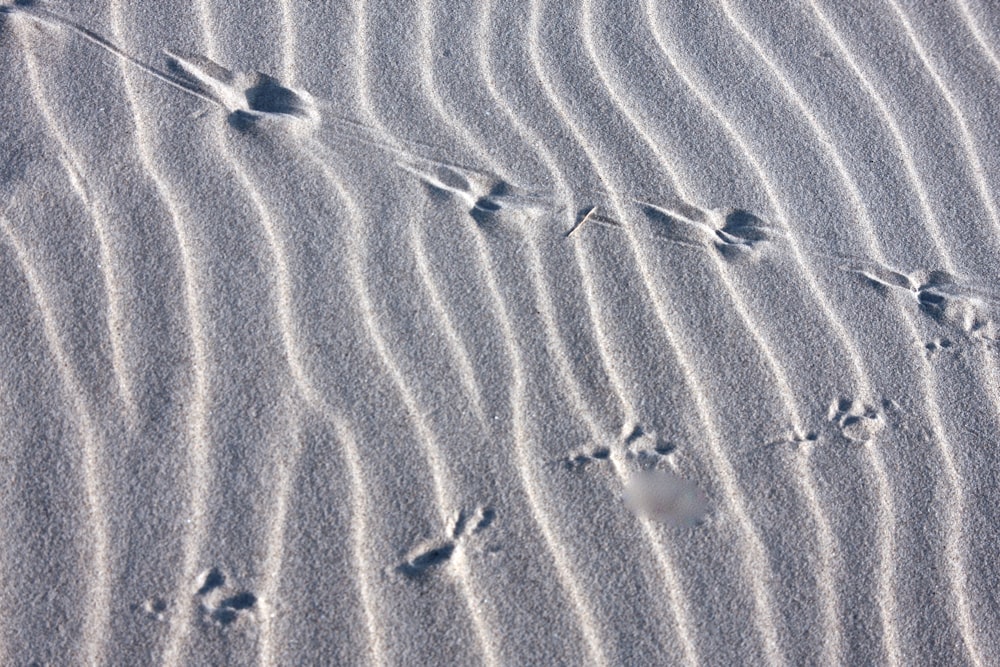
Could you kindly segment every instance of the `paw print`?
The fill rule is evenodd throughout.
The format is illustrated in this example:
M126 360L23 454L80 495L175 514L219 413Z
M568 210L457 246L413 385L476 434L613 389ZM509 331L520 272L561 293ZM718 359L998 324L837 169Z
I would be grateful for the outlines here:
M220 626L227 626L237 621L242 616L251 614L258 602L257 596L251 592L243 591L237 592L230 587L226 585L226 576L217 568L211 568L202 578L203 583L196 594L201 600L203 616L206 620Z
M840 398L831 405L829 413L829 419L839 430L846 439L855 442L867 442L877 434L884 426L884 418L878 410L848 398Z

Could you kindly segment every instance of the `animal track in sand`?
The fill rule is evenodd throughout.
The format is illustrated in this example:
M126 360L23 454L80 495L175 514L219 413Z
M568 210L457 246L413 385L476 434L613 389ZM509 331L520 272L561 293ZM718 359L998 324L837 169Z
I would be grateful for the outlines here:
M227 626L237 621L243 616L249 616L258 604L258 597L250 591L237 591L226 585L226 576L217 568L212 568L202 576L202 584L196 592L196 596L201 598L201 606L204 620L222 626Z
M568 470L577 471L592 465L608 465L612 467L616 466L616 461L631 469L648 469L657 467L664 463L669 464L669 456L677 449L673 444L659 438L655 431L648 431L637 424L620 443L615 443L614 450L620 450L620 456L613 457L613 447L602 445L589 449L580 450L558 460L558 463Z
M202 578L203 582L201 587L197 590L197 595L202 596L218 588L222 587L225 583L225 575L217 568L211 568Z
M664 464L673 465L670 457L676 450L676 445L659 437L656 431L645 430L641 425L636 425L624 440L625 451L624 456L626 463L641 470L646 470L658 467Z
M22 16L41 26L49 26L67 30L113 56L181 91L219 105L229 111L229 122L238 129L247 129L263 118L313 120L318 118L317 104L307 92L286 87L273 77L259 72L234 72L205 57L197 56L181 56L167 51L169 71L163 71L129 54L104 36L82 24L53 12L35 0L19 0L9 5L0 5L0 16Z
M862 443L869 441L887 425L884 410L890 410L894 405L891 400L884 399L881 403L882 410L845 397L841 397L833 401L828 410L827 418L829 427L835 433L825 432L824 441L840 437L853 442ZM820 442L820 433L814 429L803 433L795 430L788 436L768 443L768 446L785 446L808 453Z
M780 445L788 445L796 449L803 448L808 451L810 447L818 441L820 435L815 431L810 431L803 433L794 430L788 437L767 443L771 446Z
M611 451L608 447L598 447L597 448L584 452L577 453L566 457L560 460L561 464L566 468L570 470L579 470L594 463L604 462L609 460Z
M842 436L853 442L867 442L877 434L885 425L885 418L879 410L851 399L842 397L831 404L828 414L828 418L839 430Z
M572 228L564 234L568 238L589 222L592 222L613 227L623 227L620 222L599 212L599 207L596 205L591 205L578 210L576 220Z
M482 230L492 230L505 221L514 221L518 219L517 213L531 216L551 206L550 202L491 174L433 160L418 158L411 158L397 163L404 170L418 177L436 198L447 200L456 199L468 208L468 213Z
M130 607L132 611L140 611L146 617L157 621L161 621L165 620L170 604L166 599L159 597L154 597L147 600L141 605L134 604Z
M491 526L497 516L493 507L479 507L471 514L460 511L446 539L428 541L411 550L405 559L394 569L408 579L419 579L438 569L446 563L459 548L468 548L465 543Z
M644 202L642 209L653 229L654 235L668 242L695 248L706 248L713 247L727 260L739 259L754 251L759 244L772 240L777 231L757 216L743 209L703 209L687 204L670 209Z
M675 527L691 527L703 522L708 513L708 498L698 485L676 474L673 456L677 446L659 437L656 432L636 424L629 433L611 446L600 446L588 451L577 452L558 461L563 467L571 471L580 471L591 466L612 472L615 486L622 491L622 498L628 508L641 517Z
M479 507L471 516L463 511L460 512L452 532L452 536L454 540L460 540L466 535L472 535L480 533L491 525L496 517L496 513L494 509L490 507Z
M953 344L952 341L946 338L936 338L924 344L924 348L928 357L933 357L937 354L945 350L952 348Z
M905 290L913 295L918 311L935 321L959 333L967 340L994 344L1000 341L997 324L1000 314L1000 294L994 289L971 280L964 280L945 271L939 270L907 274L870 262L859 265L841 267L863 277L868 284L883 292L893 289ZM955 341L951 339L936 340L927 344L926 349L931 352L952 346Z
M214 100L229 111L229 122L238 129L247 129L260 120L268 118L311 120L318 118L318 112L314 100L307 92L286 87L276 78L260 72L234 72L205 57L197 56L182 56L168 51L168 65L173 75L183 80L193 89Z

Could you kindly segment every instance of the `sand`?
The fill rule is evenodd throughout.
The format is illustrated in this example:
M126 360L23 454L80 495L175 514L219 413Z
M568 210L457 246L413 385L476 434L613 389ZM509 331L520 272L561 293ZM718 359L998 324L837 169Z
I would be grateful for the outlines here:
M47 1L0 4L0 276L2 291L0 357L0 665L992 665L1000 661L998 468L1000 299L1000 14L985 0L619 2L530 0L305 2Z

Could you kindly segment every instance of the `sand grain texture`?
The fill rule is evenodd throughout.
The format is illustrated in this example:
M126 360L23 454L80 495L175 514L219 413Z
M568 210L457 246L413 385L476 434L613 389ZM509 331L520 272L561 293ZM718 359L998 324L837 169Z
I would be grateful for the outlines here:
M1000 658L994 433L1000 428L1000 150L995 139L1000 128L1000 13L983 0L836 3L828 0L673 2L506 0L195 2L55 1L0 3L0 277L4 282L0 352L0 504L0 664L465 665L995 664Z

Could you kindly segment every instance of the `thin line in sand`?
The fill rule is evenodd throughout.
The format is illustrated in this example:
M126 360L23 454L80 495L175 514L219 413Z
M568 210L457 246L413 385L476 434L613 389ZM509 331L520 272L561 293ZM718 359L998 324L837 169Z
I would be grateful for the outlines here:
M41 24L60 29L68 29L123 61L186 93L218 105L224 106L220 100L180 79L149 65L133 56L93 31L80 24L60 16L35 4L0 7L0 14L21 14ZM121 38L121 34L116 34L116 38Z
M180 208L168 182L158 170L138 97L131 83L128 72L123 65L122 72L124 90L135 120L136 144L140 159L148 175L156 187L171 219L181 260L185 308L190 329L193 374L188 419L189 458L188 465L190 524L184 539L181 573L176 589L182 593L192 588L197 574L202 543L204 542L209 453L210 448L206 420L209 399L208 368L208 341L203 329L198 292L197 268L187 226L184 222ZM191 615L189 605L180 604L171 618L162 663L166 665L175 665L181 661L180 653L190 625ZM123 31L120 2L113 0L110 7L110 29L117 39L122 39Z
M112 252L108 221L101 211L99 203L94 200L86 185L88 181L82 162L56 117L54 109L49 105L32 51L32 47L18 30L30 85L31 94L51 134L55 139L62 153L60 158L73 189L85 207L92 221L99 253L99 267L108 304L105 317L111 346L111 361L119 395L126 416L133 424L137 416L137 409L132 392L132 379L126 362L124 349L127 345L128 318L124 316L121 300L123 286L118 279L115 259Z
M653 286L654 282L649 272L641 246L628 226L623 226L640 275L665 335L674 351L700 419L704 425L707 445L728 505L738 524L745 546L745 575L750 584L757 610L758 626L768 660L775 664L783 662L769 593L763 579L770 579L772 571L763 545L749 516L732 467L721 443L710 407L693 366L683 351L682 338L675 333L666 309ZM544 70L538 44L540 9L539 0L532 0L530 13L529 50L537 75L551 102L590 160L602 181L607 182L597 157L556 93ZM624 219L624 210L618 196L609 187L609 195L617 219Z
M585 224L593 216L597 209L597 206L591 206L584 216L581 217L579 221L575 223L572 227L565 235L568 239L575 232Z
M90 579L87 605L89 612L83 622L82 640L85 646L85 664L97 665L104 662L106 652L104 645L110 634L111 609L109 567L109 546L107 516L102 495L105 445L95 427L85 400L83 389L78 380L71 360L65 351L59 334L55 312L49 303L46 290L32 265L27 251L18 238L4 212L0 216L0 229L11 247L41 317L44 337L73 410L76 414L82 443L81 461L84 492L84 503L90 523L90 538L92 542L93 564L88 573Z

